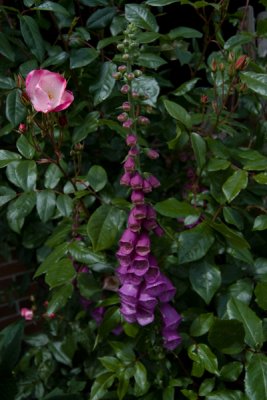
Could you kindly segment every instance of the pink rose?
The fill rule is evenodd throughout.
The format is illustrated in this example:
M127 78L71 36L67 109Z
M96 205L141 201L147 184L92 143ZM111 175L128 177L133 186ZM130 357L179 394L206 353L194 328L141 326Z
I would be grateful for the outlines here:
M31 309L25 308L21 308L20 313L23 318L25 318L25 320L32 320L33 318L33 311Z
M57 112L66 109L74 101L74 97L71 91L65 90L67 83L65 79L60 74L56 73L43 69L34 70L29 73L26 78L26 92L35 110L45 113L52 112Z

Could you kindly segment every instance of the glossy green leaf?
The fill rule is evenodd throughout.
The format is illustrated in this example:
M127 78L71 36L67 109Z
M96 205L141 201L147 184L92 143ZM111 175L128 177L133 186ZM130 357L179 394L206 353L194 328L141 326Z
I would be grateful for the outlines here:
M37 167L35 161L31 160L22 160L18 161L15 161L7 166L6 173L8 178L10 182L24 190L26 192L30 192L36 188L37 172Z
M73 208L73 201L69 195L65 194L60 194L57 198L56 205L61 215L68 217L71 215Z
M48 304L47 313L49 314L54 313L59 310L62 310L65 305L66 305L67 301L71 298L73 290L73 284L71 283L67 283L67 284L57 287L53 290L51 299L50 300Z
M179 0L147 0L146 3L147 4L151 6L160 6L158 7L164 6L175 3L179 2Z
M123 365L116 357L112 356L104 356L98 358L102 365L108 370L113 372L117 372L117 371L120 367L121 369Z
M13 78L8 77L0 76L0 89L9 89L7 90L14 89L16 87L16 83Z
M195 86L199 79L200 78L195 78L191 80L184 83L177 88L173 93L173 95L178 96L182 96L187 93L191 91Z
M246 86L254 92L258 94L263 96L267 96L267 78L266 74L259 73L250 71L245 71L247 72L241 72L240 75L241 81L246 84Z
M93 165L88 172L87 177L88 180L90 185L96 193L97 192L98 192L104 188L107 183L108 179L107 174L104 168L98 165Z
M223 185L222 188L224 194L226 198L229 203L236 198L239 194L241 190L246 188L248 183L248 173L245 171L241 170L237 170L229 177Z
M224 365L223 366L220 371L220 375L221 379L227 381L232 382L238 379L243 369L243 367L242 363L237 361L234 361Z
M16 146L18 150L23 157L27 159L32 159L35 153L35 150L33 146L25 135L21 135L18 139L16 143Z
M164 216L174 218L184 218L188 216L189 215L198 216L200 215L200 211L189 204L185 202L178 201L178 200L174 198L170 198L157 203L156 202L155 208L158 213Z
M63 258L64 258L67 252L69 244L67 242L63 242L55 247L53 251L48 255L46 257L37 270L34 275L34 279L35 278L43 274L43 273L47 273L50 269L54 267L52 266L57 263Z
M266 373L267 369L267 357L263 354L259 353L257 354L253 354L249 360L246 367L245 384L245 392L248 398L254 400L261 400L267 398L267 377Z
M60 179L63 175L63 173L56 164L50 164L46 170L44 180L44 184L47 189L54 189L57 185Z
M209 394L213 389L215 385L215 378L207 378L209 379L205 379L201 384L199 388L199 395L201 396L205 396Z
M102 290L101 286L97 282L92 275L90 275L87 273L79 273L77 278L77 282L79 290L81 295L87 299L92 299L96 294L100 294Z
M114 373L110 372L105 372L97 377L92 386L89 400L100 400L106 394L108 389L113 383L116 375Z
M238 354L243 350L245 346L244 342L245 332L243 326L241 322L234 319L230 320L222 320L215 318L213 324L210 329L208 337L210 344L221 352L227 354Z
M199 362L203 365L204 369L213 374L219 375L218 367L218 363L217 359L215 355L207 345L202 343L200 344L194 344L189 347L188 352L189 358L193 360L194 361Z
M259 231L267 229L267 215L259 215L259 217L258 215L254 221L253 228L254 231Z
M226 222L233 225L240 230L243 230L244 224L242 216L240 212L233 208L229 207L224 207L223 210L223 215Z
M187 111L181 106L178 104L172 101L166 99L164 100L163 101L164 105L167 111L172 117L180 122L189 130L191 129L191 118Z
M45 60L42 64L41 66L42 68L46 68L50 66L59 65L63 64L69 57L69 55L67 52L63 51L59 53L57 53L54 55L52 55Z
M134 390L136 395L139 396L143 395L148 391L149 385L147 378L147 371L145 366L140 361L136 361L135 363L134 370L134 377L135 383Z
M61 14L67 17L71 16L70 15L66 8L65 8L61 5L55 2L49 1L44 1L43 3L33 8L35 10L47 11L56 13Z
M245 31L244 31L232 36L225 42L224 47L225 50L231 50L239 46L241 46L245 44L250 43L254 40L254 35L249 32Z
M114 243L118 235L118 233L123 221L123 213L118 209L112 206L105 205L101 205L91 216L88 223L87 228L88 235L92 243L94 251L99 251L110 248Z
M47 272L45 278L46 283L52 288L70 283L71 283L74 278L76 274L76 272L70 259L63 259L56 262L54 263Z
M129 378L128 378L125 373L124 375L120 375L118 379L119 379L118 385L117 388L117 392L118 400L122 400L124 398L128 391L129 385Z
M106 262L105 257L101 254L94 253L90 247L89 249L87 245L86 247L83 242L77 241L73 241L69 246L69 251L72 257L77 261L81 263L85 264L93 270L98 272L103 271L107 271L112 270L112 267Z
M206 314L201 314L195 318L190 327L190 335L197 337L206 334L209 330L213 322L214 317L212 313L204 313Z
M17 196L16 192L10 188L6 186L0 186L0 207L2 206Z
M109 25L114 16L116 15L117 11L116 7L104 7L106 8L99 9L92 14L88 19L86 23L87 28L92 29L90 30L98 29L102 29Z
M15 52L4 33L0 32L0 54L1 54L5 57L11 61L15 62Z
M44 42L40 33L39 28L35 20L31 17L27 15L23 15L25 16L20 16L20 27L23 38L28 47L32 54L36 57L39 62L42 62L45 54Z
M46 222L53 217L55 209L56 203L56 198L55 193L51 190L42 190L44 191L37 192L36 205L37 211L40 218L43 222Z
M20 320L13 323L1 330L0 335L0 373L4 371L8 372L12 370L17 362L20 354L21 346L23 337L24 329L24 320Z
M201 32L200 32L195 29L183 26L179 26L178 28L173 29L168 33L168 37L172 40L179 38L200 38L203 36ZM190 82L194 81L194 79L198 79L199 78L195 78Z
M155 32L137 32L136 37L136 41L137 39L138 43L149 43L153 42L161 37L161 35L159 33Z
M202 169L206 162L206 144L204 139L198 134L194 132L192 132L191 136L191 140L192 146L196 160L197 164L200 169Z
M219 269L215 266L211 264L206 261L201 262L196 264L190 267L189 278L190 276L190 281L194 291L199 294L202 299L208 304L209 304L212 298L220 286L221 282L221 274Z
M99 336L102 340L105 337L114 329L121 323L121 315L119 310L120 309L115 306L115 307L108 308L106 312L105 313L103 320L99 328Z
M125 9L125 17L128 22L132 23L138 27L149 31L158 32L159 28L156 20L154 16L149 10L149 9L142 4L143 5L136 4L132 3L134 4L126 4Z
M153 69L157 69L161 66L165 64L166 64L166 62L163 58L158 55L151 53L145 53L145 52L140 54L136 62L137 64L138 65L144 67Z
M98 123L99 113L97 112L90 112L86 117L83 122L81 122L78 126L74 128L74 133L72 137L72 140L74 144L78 143L86 139L89 134L96 131L98 128Z
M141 96L145 95L149 97L149 98L143 101L144 104L149 104L147 105L155 106L157 102L157 100L160 90L159 85L156 79L151 77L144 76L140 76L142 77L137 78L132 81L132 90L137 91Z
M267 309L267 295L266 297L267 289L267 282L258 282L255 289L256 300L259 306L260 307L264 310L266 311Z
M256 175L253 175L253 179L258 183L261 184L265 184L263 185L267 184L267 173L260 173Z
M211 222L211 227L225 237L230 246L236 249L245 250L246 248L250 248L250 247L249 243L245 240L240 232L228 227L228 226L223 223L219 223Z
M245 342L251 347L255 349L260 348L263 342L263 335L262 322L260 319L251 308L240 300L232 298L227 304L227 313L230 319L235 319L242 322L245 332Z
M206 396L205 400L245 400L243 392L235 390L221 389L223 390L217 390Z
M72 49L70 53L70 67L71 69L80 68L90 64L91 63L99 56L99 52L92 48L81 48L79 49Z
M222 159L213 158L212 160L211 158L207 165L207 169L209 172L213 172L227 169L230 165L231 165L229 161Z
M16 160L17 160L21 159L21 155L20 155L17 153L7 150L0 150L0 168L2 168L6 166L10 163Z
M21 194L18 198L10 202L8 206L7 214L6 214L9 225L12 230L18 233L20 233L20 231L24 223L25 217L29 215L35 205L36 199L35 193L33 192L31 193L25 193Z
M208 251L214 242L214 237L208 225L204 222L192 229L184 231L179 235L178 242L178 257L179 263L183 263L190 262L197 260L203 257Z
M17 89L16 90L12 90L7 96L6 101L6 116L7 118L12 124L15 127L26 118L26 109L24 105L22 104L21 99L21 91Z
M94 94L94 104L97 105L107 99L111 93L113 89L115 84L115 80L112 76L112 73L116 72L117 69L115 64L114 64L110 62L106 62L101 65L100 73L97 81L95 85L90 88L91 90Z

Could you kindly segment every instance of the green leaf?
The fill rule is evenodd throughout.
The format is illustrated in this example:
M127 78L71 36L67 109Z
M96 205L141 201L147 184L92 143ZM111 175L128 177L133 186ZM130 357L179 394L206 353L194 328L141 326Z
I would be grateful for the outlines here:
M46 222L53 217L55 209L56 203L56 197L54 192L50 190L42 190L44 191L37 192L37 197L36 206L38 214L40 218L44 223Z
M136 37L137 42L140 43L150 43L160 38L161 36L162 35L156 32L137 32Z
M111 247L114 243L117 237L122 224L124 215L122 211L112 206L106 205L101 205L91 216L88 223L87 228L87 232L90 239L92 243L94 251L99 251L107 249Z
M145 394L148 390L149 386L147 378L147 371L145 366L140 361L136 361L135 363L134 370L134 378L135 382L134 391L136 396L140 396Z
M191 121L191 117L183 107L176 103L168 100L164 98L163 102L165 107L167 111L172 117L180 122L189 130L190 130L192 126Z
M245 332L243 326L241 322L234 319L228 320L222 320L215 318L213 324L210 329L208 338L210 344L221 352L225 354L238 354L243 350L245 346L244 342Z
M229 203L234 199L237 197L241 190L246 188L248 183L248 174L246 171L242 170L237 170L226 180L222 187L223 192L226 198Z
M51 1L46 1L41 4L31 9L36 10L47 11L61 14L67 17L71 16L70 15L66 8L65 8L61 5Z
M99 104L108 98L111 93L113 89L115 84L115 80L112 76L112 73L116 72L117 68L116 65L111 62L106 62L101 65L100 74L96 84L95 85L90 87L91 91L95 92L94 93L94 105L98 105Z
M125 375L120 375L118 378L119 380L117 388L117 392L118 400L122 400L124 398L128 391L129 385L129 378Z
M69 196L66 194L60 194L59 196L58 194L56 205L58 209L62 216L64 216L68 217L72 214L73 206L73 201L70 196Z
M63 175L63 173L60 169L56 164L50 164L46 170L44 178L44 186L48 189L54 189L57 185L60 179Z
M6 77L0 76L0 89L14 89L16 87L16 83L12 78L8 77Z
M116 376L114 373L110 372L105 372L97 377L92 386L89 400L101 400L103 397L107 392L108 388L112 386L113 383Z
M24 105L22 104L21 99L21 91L18 89L12 91L7 95L6 104L6 116L7 118L12 124L15 127L26 118L26 109Z
M241 72L240 74L240 78L242 82L246 84L247 87L256 93L263 96L267 96L267 78L266 74L263 74L250 71L245 71L247 72Z
M92 14L88 19L86 23L87 28L92 29L90 30L98 29L102 29L109 25L113 18L117 13L117 8L115 7L106 7L102 9L99 9Z
M74 133L72 137L72 140L74 144L78 143L82 141L87 138L88 134L94 132L98 129L98 123L99 113L97 112L90 112L86 117L83 122L81 122L78 126L74 128Z
M184 83L177 88L172 94L176 96L182 96L187 93L191 91L194 87L198 81L199 79L200 78L195 78L191 80Z
M267 282L258 282L255 289L256 300L259 306L260 307L264 310L266 311L267 309L267 295L266 297L267 289Z
M190 335L197 337L206 334L209 330L213 322L214 317L212 313L204 313L206 314L201 314L197 317L195 318L190 327Z
M2 168L6 166L10 163L16 160L17 160L21 159L21 155L17 154L19 153L12 152L8 150L0 150L0 168Z
M20 16L20 29L24 40L32 54L36 57L39 62L42 62L44 57L45 52L44 43L37 24L33 18L29 16L23 15L25 16Z
M20 161L15 161L7 166L6 173L9 180L11 182L15 185L21 188L26 192L34 191L36 187L37 173L37 169L35 161L31 160L22 160Z
M267 184L267 173L260 173L256 175L253 175L253 179L258 183L261 184L265 184L263 185Z
M245 341L248 345L254 349L256 349L262 346L264 338L263 337L263 333L262 322L258 316L243 302L237 299L231 298L227 304L227 313L230 319L235 319L242 322L245 332Z
M167 386L163 391L162 396L162 400L174 400L175 391L174 387L170 386Z
M173 29L168 33L168 37L172 40L179 38L200 38L204 35L203 34L195 29L187 27L182 26L178 26L180 27ZM197 81L200 78L196 78L189 82Z
M79 290L81 295L87 299L92 299L96 294L100 294L102 290L101 286L97 282L92 275L91 275L87 273L79 273L77 278L77 282Z
M132 81L132 90L138 92L140 96L144 96L145 95L149 97L148 99L142 101L143 104L147 104L152 106L156 106L158 96L160 91L159 85L155 78L150 77L146 76L142 76L137 78Z
M241 373L243 369L243 367L242 363L237 361L234 361L225 365L224 365L220 371L220 375L221 379L227 381L232 382L237 380Z
M170 198L157 203L156 203L154 209L160 214L167 217L174 218L184 218L190 215L193 216L198 216L200 215L200 211L189 204L185 202L178 201L178 200L174 198Z
M193 149L197 164L200 169L202 169L206 162L206 144L204 139L198 134L194 132L192 132L191 136L191 140Z
M93 165L90 169L87 175L87 178L91 187L92 187L95 192L98 192L104 188L108 181L108 178L106 172L103 167L97 165Z
M259 231L267 229L267 215L260 215L255 218L253 226L253 231Z
M79 49L72 49L70 53L70 67L71 69L80 68L90 64L91 63L99 56L99 52L92 48L81 48Z
M0 207L2 206L17 196L16 192L10 188L5 186L0 186Z
M30 213L35 205L36 197L34 192L30 193L25 193L21 194L18 198L9 203L7 213L6 215L10 228L19 234L24 223L25 217L30 214Z
M225 50L232 50L232 49L245 44L250 43L255 39L255 36L249 32L243 31L245 32L241 32L231 37L225 42L224 47Z
M15 61L15 52L13 48L11 46L5 34L1 32L0 33L0 54L1 54L8 59L13 62Z
M115 307L111 307L106 311L102 322L99 328L99 336L102 340L105 337L114 329L121 323L121 316L119 308Z
M179 263L185 263L197 260L203 257L208 251L214 242L214 237L208 225L204 222L192 229L184 231L179 235L178 242L179 247L178 250L178 257Z
M236 209L229 207L224 207L223 210L223 215L226 222L235 226L240 230L243 230L244 225L242 216Z
M37 270L34 275L34 279L44 273L47 273L52 266L60 260L66 255L68 248L69 244L67 242L63 242L55 247L53 251L47 256Z
M144 29L149 31L158 32L159 28L156 20L154 16L149 10L148 8L143 5L133 4L126 4L125 7L125 16L126 20L140 28Z
M28 159L32 159L35 153L35 149L34 148L25 135L21 135L18 139L16 143L16 146L18 150L22 155L24 158Z
M60 65L64 63L69 57L69 55L67 52L63 51L61 52L56 54L49 57L41 64L41 68L45 68L49 66Z
M73 285L72 283L68 283L66 284L55 288L52 293L52 296L48 304L47 313L49 314L54 313L59 310L62 310L65 305L66 305L67 301L71 298L73 290Z
M137 64L138 65L144 67L153 69L157 69L161 66L167 63L166 62L162 57L152 53L140 53L140 54L136 62Z
M251 248L250 247L249 243L245 240L240 232L230 228L226 225L223 223L219 223L211 222L210 224L212 227L214 229L222 235L224 236L227 241L229 245L235 249L244 250L247 248Z
M45 278L45 282L52 288L63 285L64 284L65 285L72 282L76 274L76 272L70 259L62 259L52 264L46 274Z
M202 364L204 368L204 369L213 374L219 375L218 366L218 362L216 357L214 354L206 344L194 344L189 347L188 352L189 358L196 362L198 362Z
M98 357L99 360L104 367L108 370L113 372L117 372L118 370L118 369L122 368L123 364L117 358L113 356L104 356L102 357Z
M219 390L214 392L210 394L205 397L205 400L248 400L244 398L244 393L236 390L232 390L224 389L223 390Z
M150 0L146 1L146 5L147 4L151 6L159 6L159 7L175 3L179 2L181 0Z
M108 271L113 268L108 264L107 263L105 257L101 254L94 253L91 249L84 245L84 243L80 241L73 241L69 246L69 251L72 257L77 261L81 263L85 264L93 270L98 272L103 271Z
M246 367L245 384L245 392L249 399L256 400L261 400L267 398L267 377L266 373L267 369L267 357L263 354L253 354L248 362Z
M205 396L209 394L213 389L215 384L215 378L207 378L209 379L205 379L201 384L199 388L199 396Z
M17 362L20 354L21 346L24 330L24 320L19 320L9 325L0 332L0 371L3 372L3 371L7 372L12 370Z
M228 161L223 159L219 159L215 158L214 159L210 159L210 160L207 165L207 169L209 172L213 172L223 170L225 170L232 164Z
M190 281L194 291L199 294L202 299L208 304L209 304L212 298L220 286L221 282L221 274L219 269L215 266L211 264L206 261L202 261L202 262L192 266L190 266L190 271L189 273Z

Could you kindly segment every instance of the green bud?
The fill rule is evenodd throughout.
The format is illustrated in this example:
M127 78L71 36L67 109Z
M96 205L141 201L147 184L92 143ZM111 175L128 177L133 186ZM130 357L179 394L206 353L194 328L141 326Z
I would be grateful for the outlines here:
M124 49L124 45L121 43L120 42L117 46L117 48L119 51L123 51Z

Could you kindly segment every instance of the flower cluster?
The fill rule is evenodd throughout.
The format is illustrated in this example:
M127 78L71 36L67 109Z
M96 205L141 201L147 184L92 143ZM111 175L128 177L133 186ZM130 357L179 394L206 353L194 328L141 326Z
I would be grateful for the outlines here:
M131 90L131 81L139 76L141 71L129 73L129 62L127 66L123 65L118 67L118 72L114 74L114 78L118 80L122 79L124 83L121 89L121 93L127 95L128 99L122 105L122 112L117 118L127 130L126 143L129 149L123 164L124 172L119 183L130 188L132 207L128 217L127 227L120 238L119 247L116 255L120 265L116 270L121 286L118 292L121 300L120 312L128 323L137 323L142 326L152 323L155 318L155 310L158 305L162 316L163 324L162 332L165 348L169 350L175 349L182 342L177 330L181 317L169 303L174 297L176 290L172 283L160 270L156 258L152 255L150 237L153 232L160 237L164 232L157 221L155 208L146 200L146 195L159 186L160 182L154 175L140 172L140 155L142 151L151 159L156 159L159 155L157 151L153 149L142 150L138 142L137 125L148 125L150 122L148 118L135 113L135 101L141 97Z

